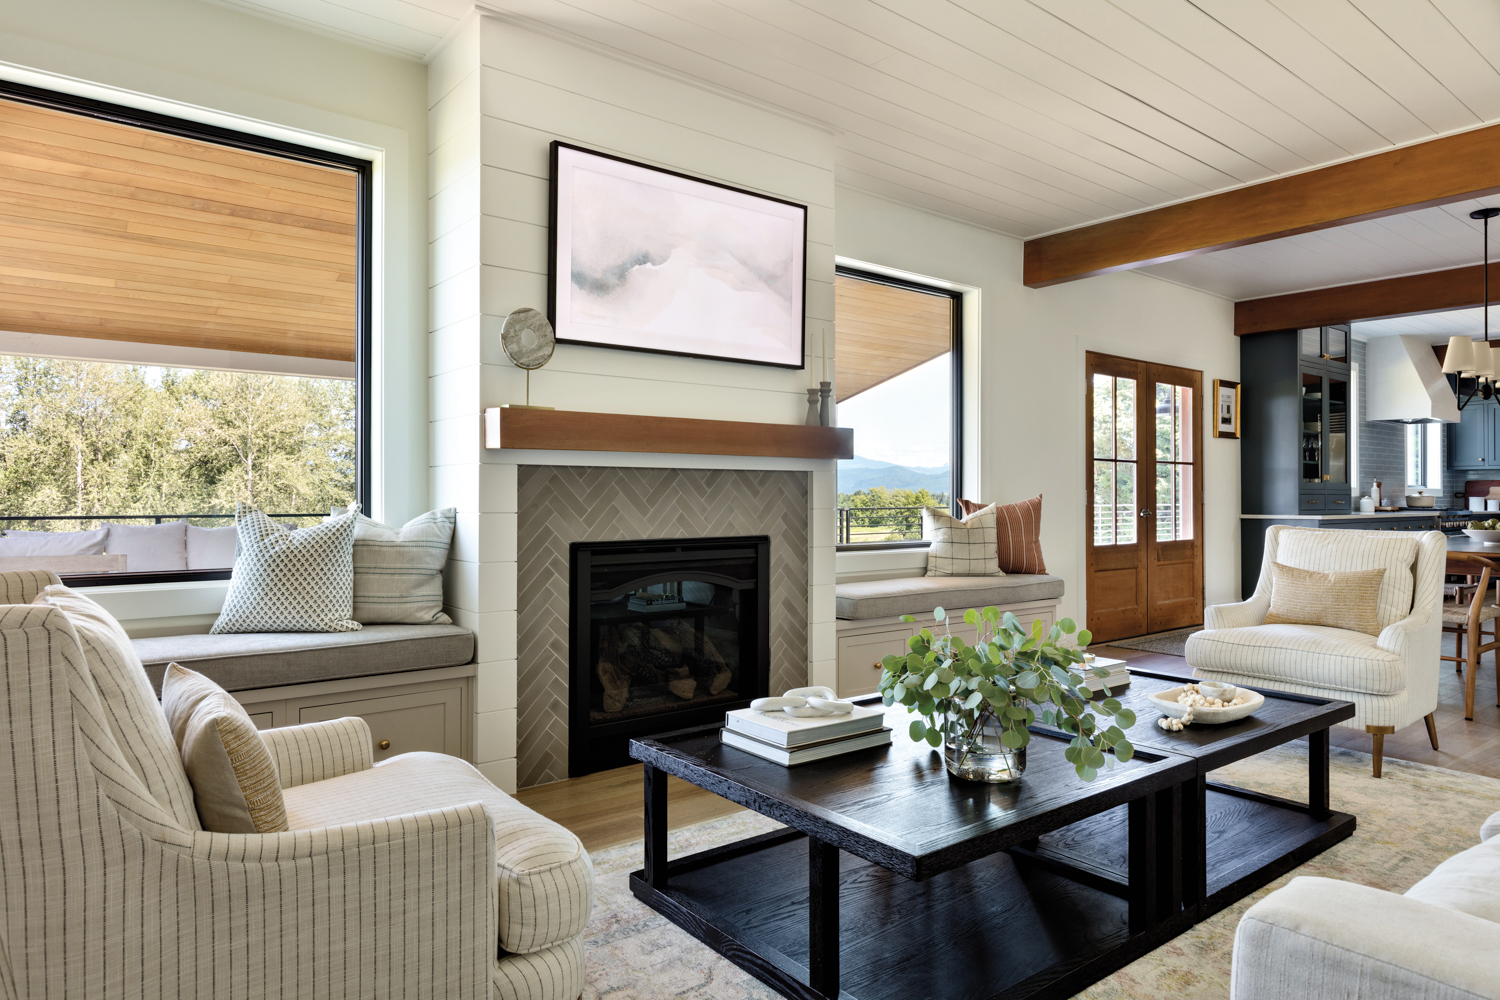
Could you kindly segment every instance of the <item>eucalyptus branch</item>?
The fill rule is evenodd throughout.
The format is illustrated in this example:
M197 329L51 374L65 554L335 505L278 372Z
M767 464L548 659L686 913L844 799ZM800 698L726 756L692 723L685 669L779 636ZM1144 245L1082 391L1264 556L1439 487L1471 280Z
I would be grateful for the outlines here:
M1084 781L1093 780L1100 769L1131 759L1135 752L1124 731L1135 724L1135 714L1111 697L1093 702L1083 684L1087 671L1104 678L1110 671L1085 665L1084 651L1093 636L1067 618L1046 629L1039 620L1026 630L1012 614L991 607L966 611L963 620L978 631L975 645L969 646L953 632L945 609L935 608L934 615L945 631L936 637L928 627L910 639L907 656L885 656L879 689L887 706L900 703L922 717L911 722L910 737L938 749L944 741L944 720L963 764L989 719L999 724L1002 744L1013 751L1023 748L1031 741L1028 727L1039 719L1072 737L1064 755ZM1063 641L1076 632L1076 642ZM915 622L909 614L901 620Z

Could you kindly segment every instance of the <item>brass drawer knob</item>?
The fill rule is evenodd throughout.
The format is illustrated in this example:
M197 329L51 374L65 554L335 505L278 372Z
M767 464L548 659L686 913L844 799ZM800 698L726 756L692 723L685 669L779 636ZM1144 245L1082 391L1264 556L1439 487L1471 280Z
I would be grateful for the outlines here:
M390 749L391 744L389 739L379 741L378 745L378 749L384 751Z

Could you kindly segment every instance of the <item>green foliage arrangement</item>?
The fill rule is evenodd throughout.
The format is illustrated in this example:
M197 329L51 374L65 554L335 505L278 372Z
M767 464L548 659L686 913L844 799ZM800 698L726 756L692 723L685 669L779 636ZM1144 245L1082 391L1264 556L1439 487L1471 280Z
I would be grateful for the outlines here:
M355 481L354 382L336 380L21 357L0 358L0 514L33 516L162 513L232 513L240 500L274 512L315 512L348 503ZM24 526L57 531L67 525L41 522Z
M1088 630L1077 631L1077 643L1065 643L1062 637L1074 635L1076 624L1067 618L1047 629L1037 620L1028 632L1012 614L993 607L965 611L964 622L978 629L977 644L970 646L951 632L945 610L938 607L933 616L946 627L944 634L936 635L927 627L909 640L910 654L884 657L880 689L885 706L900 703L923 717L911 722L911 738L941 748L946 730L962 746L991 721L1003 729L1002 744L1018 751L1030 742L1028 727L1039 719L1073 737L1064 754L1082 780L1093 781L1100 769L1114 766L1107 751L1120 761L1129 761L1135 752L1124 731L1135 725L1135 714L1112 697L1092 702L1081 688L1085 673L1072 668L1084 663L1083 651L1092 637ZM1097 667L1082 667L1103 678L1110 671ZM1114 719L1106 724L1096 715Z

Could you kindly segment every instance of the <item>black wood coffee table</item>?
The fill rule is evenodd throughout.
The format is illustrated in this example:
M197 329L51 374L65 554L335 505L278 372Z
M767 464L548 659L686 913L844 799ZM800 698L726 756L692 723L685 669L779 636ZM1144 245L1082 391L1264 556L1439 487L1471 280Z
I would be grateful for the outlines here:
M718 726L632 741L631 756L645 762L646 866L629 879L636 896L788 998L924 998L1068 997L1192 925L1197 910L1184 902L1181 872L1182 789L1191 788L1199 766L1193 758L1148 748L1085 784L1063 758L1064 740L1038 733L1030 745L1025 779L1016 786L991 786L949 779L938 753L905 737L906 713L897 708L895 743L789 769L720 744ZM665 773L679 777L785 824L789 828L667 863ZM1093 817L1123 816L1122 865L1081 869L1044 854L1039 838Z
M1350 702L1258 689L1267 702L1251 717L1225 725L1193 724L1179 732L1162 731L1155 724L1161 714L1149 700L1148 694L1181 685L1190 679L1147 670L1131 670L1132 683L1114 696L1137 714L1138 724L1128 733L1134 746L1190 757L1197 771L1183 790L1183 891L1186 904L1196 907L1198 920L1208 917L1353 834L1357 823L1353 815L1331 811L1329 792L1329 726L1355 715ZM1119 809L1041 838L1035 849L1038 861L1109 873L1123 870L1128 818ZM1307 803L1292 801L1209 780L1213 770L1301 737L1309 739L1309 782Z

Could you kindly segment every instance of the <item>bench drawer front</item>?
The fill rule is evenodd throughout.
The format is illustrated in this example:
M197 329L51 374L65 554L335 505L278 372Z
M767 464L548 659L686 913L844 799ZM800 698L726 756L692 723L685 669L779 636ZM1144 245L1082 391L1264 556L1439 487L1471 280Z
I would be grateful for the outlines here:
M865 634L840 636L838 640L838 692L842 699L872 693L877 690L882 671L881 661L887 655L904 655L910 650L906 642L914 632L911 626L903 626Z
M300 708L298 722L303 724L353 716L362 717L370 727L376 762L405 752L428 751L462 756L461 689L456 686L419 692L315 705L305 705Z

